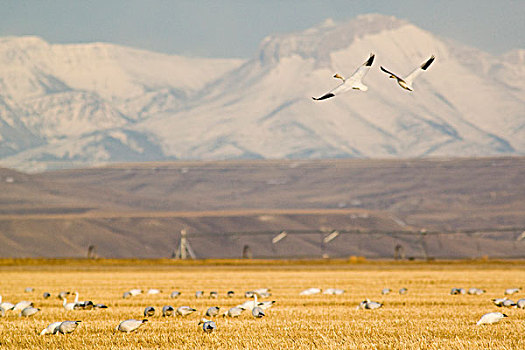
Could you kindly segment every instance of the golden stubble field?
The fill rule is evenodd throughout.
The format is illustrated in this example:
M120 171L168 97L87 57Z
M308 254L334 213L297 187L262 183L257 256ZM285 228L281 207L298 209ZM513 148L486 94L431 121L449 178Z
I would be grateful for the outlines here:
M120 265L70 263L58 264L0 266L0 293L5 301L32 300L42 311L30 318L22 318L11 311L0 320L0 349L290 349L525 349L525 309L505 309L508 318L495 325L476 326L476 322L484 313L502 310L492 304L491 298L502 297L505 288L521 287L525 278L525 263L399 263L323 264L260 264L219 266L215 264L179 265L132 264L128 262ZM271 288L272 296L268 300L277 300L263 319L254 319L248 311L236 319L216 317L217 331L210 334L204 333L197 323L209 306L220 306L222 312L245 301L244 291L265 287ZM110 309L66 311L56 296L61 290L78 291L81 299L107 304ZM142 319L145 306L155 306L157 314L135 333L126 334L113 331L120 321L131 318ZM80 325L73 334L39 336L40 331L50 323L65 320L82 320ZM159 312L164 305L195 307L198 311L186 317L162 317ZM299 296L299 292L310 287L346 289L346 294L339 296L327 295ZM487 293L481 296L449 295L452 287L475 287L486 289ZM163 293L156 295L141 295L127 299L122 298L122 293L133 288L159 288ZM365 298L383 302L384 306L377 310L356 310L356 305ZM174 289L183 292L179 299L170 299L169 295ZM207 296L197 300L193 294L198 290L204 290ZM210 291L219 291L219 299L207 298ZM394 290L390 295L380 295L385 286ZM236 296L230 299L226 297L227 290L235 290ZM396 293L402 287L409 288L406 296ZM514 301L525 296L525 292L511 296ZM47 300L41 296L47 291L54 295ZM36 288L32 293L23 292L26 287Z

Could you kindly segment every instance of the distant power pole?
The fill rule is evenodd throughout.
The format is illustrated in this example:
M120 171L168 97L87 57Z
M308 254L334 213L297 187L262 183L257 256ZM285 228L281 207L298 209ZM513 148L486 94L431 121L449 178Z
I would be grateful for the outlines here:
M174 256L175 259L188 259L189 256L192 259L196 259L196 256L191 247L186 237L187 233L185 229L184 229L182 230L181 231L181 238L179 246Z

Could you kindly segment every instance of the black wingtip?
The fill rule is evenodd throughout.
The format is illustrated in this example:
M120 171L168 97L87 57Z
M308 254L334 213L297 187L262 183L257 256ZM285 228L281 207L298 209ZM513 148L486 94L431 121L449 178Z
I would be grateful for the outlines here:
M328 93L318 98L313 97L311 98L317 101L327 99L335 96L335 95L331 93Z
M433 54L421 67L422 70L426 70L432 63L435 59L435 57Z
M375 54L371 53L369 58L365 63L364 65L369 67L372 66L373 60L374 62Z

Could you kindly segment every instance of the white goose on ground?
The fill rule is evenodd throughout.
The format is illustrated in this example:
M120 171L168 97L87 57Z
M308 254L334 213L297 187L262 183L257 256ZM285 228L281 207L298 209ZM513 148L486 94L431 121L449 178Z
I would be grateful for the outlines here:
M114 330L128 333L135 331L141 326L149 320L145 319L139 320L134 319L131 319L123 321L116 327L116 329Z
M258 294L254 294L254 300L253 304L254 306L252 310L252 315L256 318L261 318L264 316L265 316L264 310L260 307L258 306L257 295Z
M15 305L11 303L7 302L3 302L2 300L2 296L0 294L0 307L6 311L11 310L15 307Z
M62 334L72 333L82 321L64 321L58 326L58 332ZM55 330L55 334L57 331L57 330Z
M382 66L379 68L384 72L388 74L391 79L396 79L399 85L403 88L409 91L413 91L413 82L422 72L426 71L435 59L435 55L433 55L417 68L404 78L401 77L389 71Z
M196 311L197 310L188 306L180 306L176 311L177 315L184 316L188 315Z
M332 77L343 80L343 82L339 85L318 98L312 97L315 101L324 100L330 98L348 91L355 90L367 91L368 87L363 84L362 80L367 73L370 69L374 60L375 55L370 53L370 56L365 63L360 66L349 78L345 78L338 74L336 74Z
M41 331L40 335L51 334L55 334L58 330L58 328L62 322L53 322Z
M500 312L493 312L485 314L484 314L477 323L477 325L487 324L491 324L496 323L502 320L503 318L508 317L507 315Z
M213 331L217 328L216 323L213 321L205 319L207 318L203 318L199 321L199 325L203 324L202 325L203 331L207 333L209 333Z

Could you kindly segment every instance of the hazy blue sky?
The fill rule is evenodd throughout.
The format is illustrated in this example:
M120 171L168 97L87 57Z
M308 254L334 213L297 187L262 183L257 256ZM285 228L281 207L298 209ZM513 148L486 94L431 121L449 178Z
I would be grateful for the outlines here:
M117 0L60 0L48 1L0 0L0 36L17 35L37 35L52 43L63 43L105 41L162 52L196 56L249 58L254 55L262 38L273 33L286 33L305 29L330 18L340 21L347 20L364 13L378 13L395 16L409 21L440 36L448 37L493 53L504 52L514 48L525 48L525 0L471 0L443 1L347 0L248 0L244 1L224 0L205 1Z

